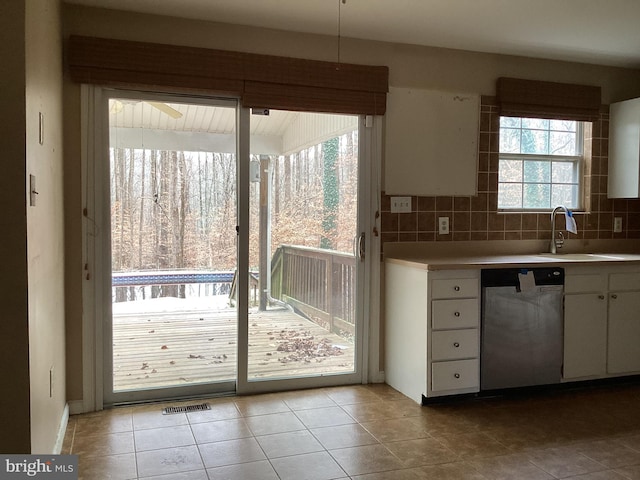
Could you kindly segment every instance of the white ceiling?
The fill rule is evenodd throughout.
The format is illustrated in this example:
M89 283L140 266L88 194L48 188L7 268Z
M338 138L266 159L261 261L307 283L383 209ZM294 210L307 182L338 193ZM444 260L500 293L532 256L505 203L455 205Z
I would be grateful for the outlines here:
M341 36L430 46L562 60L635 68L640 68L640 0L64 0L69 3L181 17L337 36L339 23Z
M117 148L141 148L176 151L236 153L236 109L232 106L218 106L183 102L175 103L168 97L166 102L156 94L146 99L138 98L133 94L128 94L124 97L110 99L109 109L110 145ZM269 115L250 115L251 154L285 155L296 152L358 128L358 116L271 110ZM167 114L163 107L168 107L175 115Z

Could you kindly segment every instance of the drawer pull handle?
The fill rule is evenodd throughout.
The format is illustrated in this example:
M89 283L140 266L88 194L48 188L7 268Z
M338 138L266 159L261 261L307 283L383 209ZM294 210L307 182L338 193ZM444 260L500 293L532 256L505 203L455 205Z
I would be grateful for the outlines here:
M460 317L461 314L459 314L461 313L456 311L454 314L455 317Z
M606 298L605 297L604 295L599 295L598 298L602 300Z
M613 299L617 299L618 296L616 294L612 294L611 297Z
M457 380L458 379L460 378L460 374L459 373L455 373L454 376Z
M459 342L454 342L453 346L456 348L458 348L460 346Z
M457 292L458 291L460 291L460 286L456 286L458 285L454 286L454 290Z

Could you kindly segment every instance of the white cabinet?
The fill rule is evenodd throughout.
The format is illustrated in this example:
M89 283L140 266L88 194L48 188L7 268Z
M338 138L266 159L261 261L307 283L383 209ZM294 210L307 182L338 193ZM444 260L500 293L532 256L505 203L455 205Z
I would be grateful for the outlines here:
M399 88L391 87L387 99L385 146L385 160L384 191L390 195L477 195L477 175L480 99L479 95L461 93Z
M421 265L415 266L387 261L385 269L385 379L388 384L419 403L423 398L474 392L479 392L480 306L479 270L458 270L429 272Z
M640 98L630 100L611 104L610 109L609 134L609 145L608 198L640 198Z
M443 271L430 273L430 292L431 314L428 329L428 358L431 376L427 386L426 396L429 397L479 391L480 311L479 292L479 271Z
M436 330L462 328L475 328L479 323L479 317L478 302L476 298L472 297L467 299L460 299L440 300L432 302L431 306L432 324L432 329Z
M418 402L425 398L480 392L480 270L469 269L430 271L421 263L389 260L385 264L385 380L389 385ZM586 266L567 265L565 269L563 382L640 374L640 266L601 264Z
M431 353L432 361L440 361L464 358L477 358L479 354L478 341L478 330L474 327L473 329L432 331L430 336L431 340Z
M427 339L427 322L429 302L427 300L427 272L423 269L385 262L385 382L415 401L420 402L423 394L427 392L427 357L426 353Z
M599 266L569 268L565 277L564 352L563 380L568 381L582 379L610 377L640 372L640 272L637 267L615 267Z
M431 378L432 391L430 396L436 396L445 392L452 394L470 392L477 392L479 389L478 359L470 359L454 361L432 363Z
M640 272L630 272L626 273L611 273L609 280L610 289L609 298L608 333L608 374L622 374L640 372Z
M601 273L572 275L567 274L565 278L564 321L564 352L563 379L571 379L602 376L606 374L607 350L607 319L606 274Z

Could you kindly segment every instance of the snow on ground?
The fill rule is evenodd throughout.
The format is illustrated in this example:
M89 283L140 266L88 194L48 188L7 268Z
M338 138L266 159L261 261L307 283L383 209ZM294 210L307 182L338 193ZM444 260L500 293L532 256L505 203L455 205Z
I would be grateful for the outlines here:
M183 298L168 297L112 303L112 311L113 315L130 315L135 314L166 313L180 311L185 312L194 311L218 311L230 309L228 295L215 295L210 296Z

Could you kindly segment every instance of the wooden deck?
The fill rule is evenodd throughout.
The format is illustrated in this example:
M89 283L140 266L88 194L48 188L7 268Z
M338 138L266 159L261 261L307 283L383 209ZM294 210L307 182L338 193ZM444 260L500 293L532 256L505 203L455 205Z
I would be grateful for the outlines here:
M114 391L184 385L209 382L232 381L236 379L237 335L235 310L228 309L219 311L182 311L141 314L114 314L113 325ZM354 368L354 346L349 341L328 331L314 323L285 309L276 309L263 312L253 311L249 316L249 379L293 377L352 372Z

